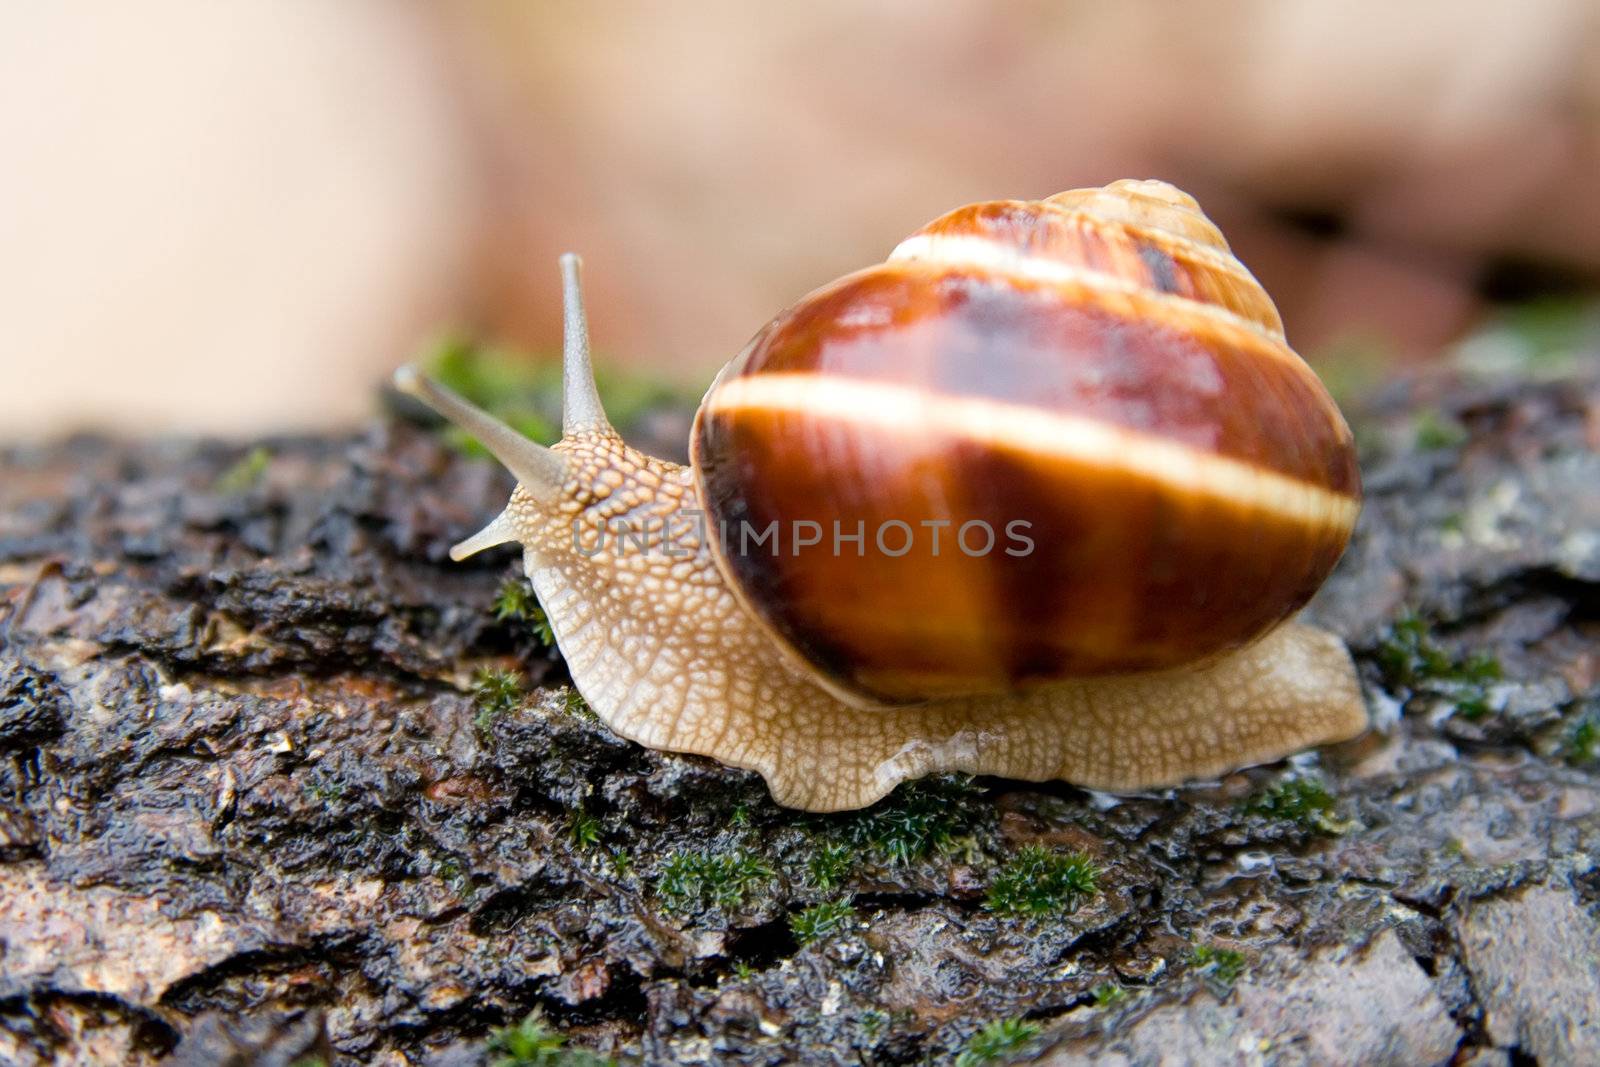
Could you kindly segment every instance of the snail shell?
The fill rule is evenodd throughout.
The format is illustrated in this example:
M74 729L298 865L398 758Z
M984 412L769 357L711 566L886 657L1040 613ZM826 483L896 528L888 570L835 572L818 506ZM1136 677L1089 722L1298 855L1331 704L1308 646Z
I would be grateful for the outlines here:
M1256 640L1307 602L1342 555L1359 510L1359 477L1350 429L1314 373L1286 343L1275 305L1190 197L1162 181L1121 181L1102 189L1073 190L1039 201L993 201L956 209L906 238L885 261L820 288L770 322L716 380L697 415L690 449L702 500L720 530L716 562L746 608L832 692L857 704L1004 692L1079 677L1160 670L1207 661ZM815 522L820 544L802 549L795 522ZM748 538L775 525L777 545L748 551Z

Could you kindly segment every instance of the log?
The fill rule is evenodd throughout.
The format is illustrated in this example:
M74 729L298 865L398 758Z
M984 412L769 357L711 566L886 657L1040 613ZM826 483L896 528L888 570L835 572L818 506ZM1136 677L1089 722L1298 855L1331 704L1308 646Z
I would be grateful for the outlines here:
M525 600L511 548L452 565L445 549L498 511L511 485L490 463L458 454L430 429L391 417L349 437L272 439L251 450L204 441L79 439L0 451L0 1055L5 1063L455 1064L542 1062L755 1063L984 1063L1570 1063L1600 1063L1600 383L1588 372L1552 381L1473 382L1442 374L1397 384L1361 418L1368 500L1355 543L1310 613L1352 644L1377 728L1347 745L1178 790L1120 799L1053 784L943 778L908 786L868 812L817 817L775 807L754 775L618 740L573 695Z

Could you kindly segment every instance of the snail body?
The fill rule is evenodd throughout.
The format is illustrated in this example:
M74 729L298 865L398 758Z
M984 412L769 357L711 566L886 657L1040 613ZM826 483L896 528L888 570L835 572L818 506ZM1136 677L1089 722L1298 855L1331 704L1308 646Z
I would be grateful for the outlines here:
M717 378L696 416L687 468L629 449L607 424L592 382L575 257L562 258L568 306L563 440L546 450L406 369L396 382L478 436L519 478L506 512L452 552L455 557L515 539L579 691L614 731L652 747L700 753L762 773L779 803L820 811L865 806L908 778L946 769L1123 790L1174 784L1356 735L1367 722L1351 661L1337 637L1287 620L1318 588L1343 552L1360 506L1350 430L1314 374L1286 344L1275 307L1190 198L1163 182L1122 182L1033 202L1001 201L957 209L905 240L886 261L821 288L773 320Z

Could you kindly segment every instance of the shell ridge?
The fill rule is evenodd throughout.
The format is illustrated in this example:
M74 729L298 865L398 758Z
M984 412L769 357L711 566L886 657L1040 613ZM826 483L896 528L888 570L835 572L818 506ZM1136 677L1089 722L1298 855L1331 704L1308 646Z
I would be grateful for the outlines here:
M1227 308L1179 294L1159 292L1111 273L1038 256L1018 254L1012 247L991 238L968 235L954 236L918 234L901 241L886 262L898 265L923 264L934 267L963 267L995 271L1014 278L1036 282L1076 284L1095 290L1146 299L1156 304L1180 307L1197 318L1207 319L1269 343L1262 347L1276 357L1304 363L1288 346L1282 334Z

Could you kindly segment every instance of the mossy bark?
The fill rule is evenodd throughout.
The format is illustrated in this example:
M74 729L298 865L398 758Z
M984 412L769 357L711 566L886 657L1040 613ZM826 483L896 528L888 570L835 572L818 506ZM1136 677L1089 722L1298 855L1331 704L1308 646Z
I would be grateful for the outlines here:
M1600 1062L1596 1031L1600 890L1600 386L1587 379L1491 386L1445 381L1398 391L1364 420L1368 502L1356 542L1312 614L1352 643L1381 729L1335 751L1160 795L1119 799L997 780L928 782L862 815L814 817L774 807L755 776L618 741L569 697L560 662L526 619L495 617L496 593L518 572L510 549L453 566L445 548L498 510L510 486L489 463L459 457L424 428L388 422L354 438L271 440L263 454L199 443L79 440L0 454L0 1060L50 1062L421 1063L484 1063L488 1033L537 1009L573 1045L654 1063L939 1062L963 1048L1050 1062L1433 1062L1514 1054L1548 1063ZM1040 886L1021 909L995 905L995 881L1028 845L1071 857L1079 874L1054 911ZM480 684L481 670L519 672L519 697ZM1414 431L1443 417L1466 431L1447 440Z

